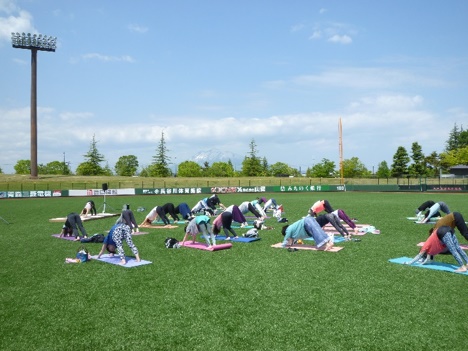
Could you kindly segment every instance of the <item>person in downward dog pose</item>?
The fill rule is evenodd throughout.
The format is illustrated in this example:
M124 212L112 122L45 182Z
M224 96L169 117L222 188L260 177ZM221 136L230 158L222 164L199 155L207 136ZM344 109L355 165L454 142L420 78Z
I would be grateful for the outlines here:
M162 207L163 206L156 206L150 211L143 221L140 226L147 226L152 224L152 222L159 218L163 221L164 225L170 225L170 222L165 213Z
M422 265L432 261L435 254L436 255L442 253L448 250L452 255L460 266L455 272L466 272L468 269L468 256L460 246L452 228L448 226L441 226L440 228L434 229L428 239L424 244L417 256L404 264L411 264L422 261Z
M232 227L233 218L233 214L231 212L225 211L216 217L216 218L213 222L213 233L217 236L220 232L222 227L227 240L231 240L231 236L234 238L238 238L237 234Z
M212 231L210 223L210 217L203 215L199 215L190 221L185 228L185 235L182 242L181 246L183 246L189 234L192 236L192 243L195 243L196 235L201 232L207 243L209 248L216 245L216 241L215 236ZM211 237L211 242L209 241Z
M305 239L311 237L314 239L317 248L320 248L325 245L325 251L330 250L333 246L333 240L330 236L326 234L317 222L313 216L307 216L289 225L287 225L282 228L282 232L284 239L282 243L282 247L285 247L293 245L295 241Z

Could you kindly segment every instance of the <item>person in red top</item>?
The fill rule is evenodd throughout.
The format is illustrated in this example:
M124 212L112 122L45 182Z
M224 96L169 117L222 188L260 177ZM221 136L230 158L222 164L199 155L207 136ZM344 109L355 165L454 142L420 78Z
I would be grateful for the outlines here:
M404 263L410 265L416 262L420 262L421 264L425 264L430 263L435 255L445 252L447 249L446 245L442 243L439 239L437 234L437 230L435 229L426 241L417 255L410 261Z
M432 255L429 251L430 249L432 253L442 253L440 245L441 244L445 245L446 249L450 252L460 266L455 272L466 272L468 269L468 256L461 248L455 235L453 228L446 226L441 226L433 231L430 238L435 235L439 242L439 246L434 238L428 243L426 242L418 255L411 261L407 262L407 264L411 264L419 260L415 258L417 258L424 249L428 255ZM427 258L423 263L423 264L428 262Z

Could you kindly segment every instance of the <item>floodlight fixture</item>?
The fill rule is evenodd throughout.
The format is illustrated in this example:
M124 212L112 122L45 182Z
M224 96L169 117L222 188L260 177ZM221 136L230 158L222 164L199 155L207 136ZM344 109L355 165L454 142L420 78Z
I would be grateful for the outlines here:
M37 149L37 51L44 51L55 52L57 43L57 38L55 37L39 34L24 33L12 32L11 35L12 44L13 48L27 49L31 51L31 102L30 106L31 110L31 168L30 172L31 178L38 178Z

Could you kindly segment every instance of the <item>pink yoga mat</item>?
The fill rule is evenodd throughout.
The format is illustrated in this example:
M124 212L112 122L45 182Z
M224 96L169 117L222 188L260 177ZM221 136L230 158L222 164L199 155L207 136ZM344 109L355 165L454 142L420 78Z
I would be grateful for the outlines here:
M293 246L288 246L288 247L300 250L305 250L320 251L324 251L325 245L321 248L317 248L316 246L310 245L291 245ZM334 246L329 250L324 252L337 252L343 249L345 247ZM282 245L282 243L278 243L273 245L270 247L279 248L283 248Z
M229 243L215 245L210 248L207 247L209 246L205 243L196 242L192 243L192 241L186 241L183 246L184 247L192 248L209 251L216 251L220 250L229 249L233 246L231 245L233 244Z

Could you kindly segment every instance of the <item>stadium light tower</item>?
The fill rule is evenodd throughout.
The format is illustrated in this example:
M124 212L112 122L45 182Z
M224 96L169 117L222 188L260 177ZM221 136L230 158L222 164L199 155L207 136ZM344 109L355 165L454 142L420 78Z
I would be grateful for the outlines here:
M34 34L16 33L12 33L12 44L13 48L27 49L31 50L31 101L30 105L31 125L31 167L30 172L31 178L37 178L38 174L37 155L37 51L46 51L55 52L57 40L57 38L40 34L38 35Z

